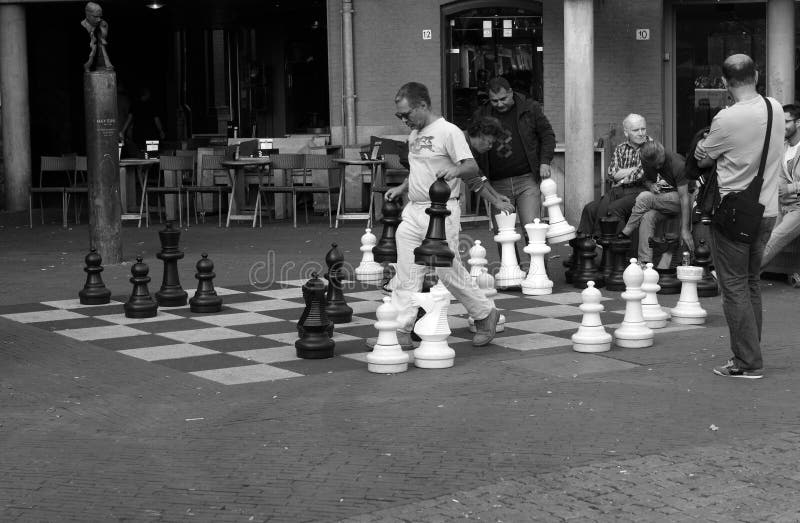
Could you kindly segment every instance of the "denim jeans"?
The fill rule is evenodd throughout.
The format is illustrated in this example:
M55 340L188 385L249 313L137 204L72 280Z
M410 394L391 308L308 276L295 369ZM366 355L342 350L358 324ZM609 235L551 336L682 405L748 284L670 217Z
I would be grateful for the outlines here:
M492 187L499 193L509 198L515 207L520 224L524 229L524 225L532 223L535 218L540 217L541 205L541 194L539 186L534 180L532 174L528 173L523 175L500 179L491 181ZM497 227L493 220L493 225L496 231Z
M654 193L647 191L642 191L636 198L630 217L622 232L629 236L635 229L639 228L638 259L641 263L653 261L652 249L649 244L649 239L654 236L657 224L668 216L674 216L680 214L680 199L677 191Z
M762 219L757 239L751 245L729 240L716 227L712 225L711 246L713 259L723 300L723 309L729 329L731 347L734 365L741 370L760 370L763 366L760 344L762 323L762 304L760 284L760 269L764 249L776 220L775 216Z
M800 209L793 208L782 213L782 217L779 223L773 229L766 246L764 252L761 266L764 267L791 242L800 234Z
M603 197L587 204L583 209L578 229L579 232L596 237L600 235L599 220L609 215L619 218L616 234L621 231L628 219L637 197L645 189L640 184L628 187L617 186L608 190Z

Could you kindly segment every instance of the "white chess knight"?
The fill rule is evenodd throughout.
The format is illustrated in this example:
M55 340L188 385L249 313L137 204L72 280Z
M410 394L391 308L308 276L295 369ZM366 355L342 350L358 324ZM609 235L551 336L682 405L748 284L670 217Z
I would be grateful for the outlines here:
M602 296L600 291L596 289L594 281L587 281L587 286L582 292L582 303L579 307L584 314L579 328L571 338L574 351L592 353L609 351L612 339L611 334L607 333L603 327L600 314L605 309L601 302Z
M372 233L370 228L367 228L361 238L361 245L360 249L362 253L362 258L360 264L355 270L356 280L365 283L381 283L384 270L382 265L375 261L372 251L377 243L377 237Z
M559 243L568 241L576 237L576 228L568 224L560 207L562 200L557 194L557 186L555 181L551 178L546 178L541 181L540 186L541 193L544 197L543 205L547 208L549 227L546 236L548 243Z
M496 288L505 289L520 287L522 282L525 277L525 273L520 268L516 256L515 244L521 238L520 234L516 232L515 226L517 217L516 213L509 213L502 212L495 215L498 231L497 235L494 236L494 241L501 244L501 266L495 276Z
M413 351L414 365L421 368L445 368L452 367L454 363L455 351L449 347L447 339L451 333L448 322L448 312L449 298L435 286L427 293L413 293L411 297L412 304L425 310L426 314L415 323L414 331L421 339L420 345Z
M658 301L657 293L661 288L658 284L659 274L653 267L653 263L647 263L646 267L643 271L643 278L642 289L645 293L645 297L642 301L643 318L647 326L652 329L659 329L665 327L669 318L669 313L662 309Z
M673 323L695 325L704 324L708 313L700 306L697 290L697 283L702 279L703 271L702 267L685 265L677 266L677 278L682 282L680 296L676 306L671 310L671 314Z
M478 287L490 301L492 308L497 308L494 301L494 297L498 293L494 285L494 277L489 273L487 268L483 266L481 273L476 279L476 283ZM496 328L496 332L503 332L506 319L504 315L500 314ZM474 324L476 320L470 316L468 319L469 331L475 333L477 330Z
M470 275L474 281L481 272L482 268L487 266L488 262L486 258L486 250L482 245L481 240L475 240L473 247L470 248L469 253L470 258L466 261L470 267Z
M654 339L654 332L645 323L642 311L642 301L645 295L641 287L644 278L643 271L635 258L631 258L628 266L623 273L623 280L627 289L620 295L626 302L626 309L622 324L614 333L614 341L617 346L627 348L642 348L652 346Z
M408 371L409 355L400 348L396 333L401 324L397 320L398 312L397 308L393 306L389 297L384 297L383 302L376 310L377 320L374 327L378 330L378 337L372 352L367 354L366 359L369 371L376 373L396 373Z
M549 226L540 222L540 218L536 218L533 223L524 225L530 243L522 249L531 256L529 270L526 279L522 282L521 286L523 294L530 295L543 295L552 294L553 283L547 276L545 264L545 255L551 252L551 248L546 243L546 236Z

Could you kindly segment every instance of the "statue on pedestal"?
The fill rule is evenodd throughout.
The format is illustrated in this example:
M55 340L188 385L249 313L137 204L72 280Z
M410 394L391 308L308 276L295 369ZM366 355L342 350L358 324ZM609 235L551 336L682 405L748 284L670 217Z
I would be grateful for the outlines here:
M113 70L113 66L110 61L106 50L108 33L108 23L102 17L103 13L100 5L94 2L88 2L85 7L85 19L81 21L81 24L88 33L90 38L89 46L91 51L88 59L84 66L84 71L88 72L99 70Z

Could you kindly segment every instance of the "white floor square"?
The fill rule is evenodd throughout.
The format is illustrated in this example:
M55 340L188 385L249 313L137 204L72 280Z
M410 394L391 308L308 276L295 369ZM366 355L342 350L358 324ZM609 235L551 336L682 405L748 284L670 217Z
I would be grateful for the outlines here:
M570 340L555 337L544 334L531 333L524 335L501 337L496 337L492 343L497 345L512 349L524 351L571 345Z
M81 341L86 341L134 336L148 334L144 331L121 325L111 325L105 326L55 331L57 333Z
M541 318L521 321L507 322L506 327L515 329L528 331L536 333L569 330L577 330L581 323L562 320L555 318Z
M253 294L263 296L276 299L291 298L302 298L302 290L298 287L291 287L287 288L283 288L261 291L257 291L250 293Z
M215 287L215 290L218 296L222 296L238 294L243 294L243 291L239 291L222 287Z
M214 381L226 385L233 385L276 380L304 376L301 374L264 364L254 365L190 372L195 376Z
M363 300L368 300L378 302L380 302L384 296L388 296L381 291L383 290L374 290L364 291L349 293L345 293L345 297L346 299L350 297L357 298Z
M375 324L376 320L372 319L364 318L359 316L353 315L352 317L352 321L348 323L338 324L335 327L336 329L345 328L357 327L362 326L371 326Z
M268 348L229 352L228 354L249 360L255 361L261 363L269 363L291 361L300 359L296 355L296 348L293 346L283 346Z
M229 326L258 324L282 321L273 317L252 312L242 312L240 313L223 314L207 316L199 316L191 318L201 322L224 327Z
M304 304L280 299L272 299L268 300L263 300L235 303L227 305L226 306L232 309L253 312L263 312L275 310L282 310L294 308L304 308Z
M147 361L157 361L161 360L182 358L205 355L215 354L219 352L209 349L190 344L175 344L173 345L167 345L117 351L119 353Z
M10 320L22 323L32 323L50 321L66 320L70 319L87 318L87 316L63 309L51 309L51 310L9 314L1 315L3 317Z
M160 333L159 335L168 338L181 342L187 343L239 338L252 336L249 334L222 327L211 327L211 328Z
M371 313L375 312L380 304L381 306L382 301L348 301L348 305L352 308L354 313L357 314Z
M124 313L120 314L114 314L98 316L97 319L120 325L125 325L172 320L181 319L181 317L173 314L163 312L159 310L156 316L151 318L144 318L140 319L136 318L127 318Z
M582 312L579 307L570 305L554 305L550 306L545 306L522 309L516 309L515 312L552 317L582 315Z
M90 307L94 307L112 305L117 305L121 303L116 301L111 300L108 304L98 305L85 305L81 304L79 299L70 299L68 300L62 300L54 301L42 302L42 304L62 309L74 309Z

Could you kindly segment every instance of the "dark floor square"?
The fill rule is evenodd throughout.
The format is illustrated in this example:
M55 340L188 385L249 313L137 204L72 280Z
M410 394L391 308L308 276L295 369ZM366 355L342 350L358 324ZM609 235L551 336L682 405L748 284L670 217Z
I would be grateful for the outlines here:
M56 310L56 308L38 303L28 303L30 304L8 305L0 306L0 315L32 312L36 312L52 310Z
M226 354L214 354L212 355L207 355L155 361L155 363L180 371L189 372L245 366L259 364L256 362L247 360Z
M92 340L90 344L113 350L123 350L168 345L179 343L174 340L156 335L152 334L140 335L115 338Z
M322 359L315 360L313 359L303 359L284 362L275 362L269 365L305 375L320 374L350 370L364 370L366 365L365 363L350 358L338 357ZM335 349L335 354L344 354Z
M285 345L286 344L273 340L257 336L240 338L220 340L216 340L200 342L194 342L191 344L224 353L249 350L253 350L276 347Z
M34 325L39 328L50 331L55 331L71 329L78 329L109 326L114 324L110 322L87 316L88 317L83 318L67 319L32 323L31 325Z
M189 318L181 318L181 319L158 321L136 324L130 324L129 326L151 333L160 333L178 331L205 329L216 327L217 326Z

